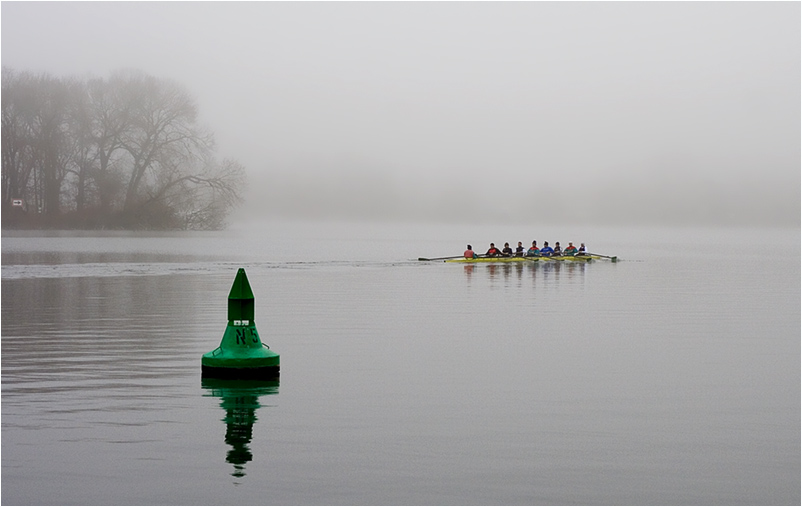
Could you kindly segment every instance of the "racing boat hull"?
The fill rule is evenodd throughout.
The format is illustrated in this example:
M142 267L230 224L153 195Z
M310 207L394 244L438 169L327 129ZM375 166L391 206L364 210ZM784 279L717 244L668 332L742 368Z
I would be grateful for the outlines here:
M590 262L595 259L589 255L573 256L535 257L488 257L470 258L448 259L443 262L462 263L487 263L544 262L558 262L562 261L573 262Z

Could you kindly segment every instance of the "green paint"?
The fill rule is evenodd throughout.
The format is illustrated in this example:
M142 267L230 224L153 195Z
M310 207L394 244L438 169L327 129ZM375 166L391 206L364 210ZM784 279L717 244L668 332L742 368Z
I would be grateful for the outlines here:
M273 378L278 376L280 356L262 343L254 322L254 297L244 269L240 267L229 295L228 306L228 323L219 347L203 355L201 361L203 377L236 378Z
M244 269L240 267L228 297L228 318L229 324L242 320L253 321L255 312L254 305L254 296Z
M220 405L225 411L225 416L223 420L226 424L225 441L231 447L226 454L226 461L234 466L234 470L231 475L238 478L245 476L245 465L252 460L253 456L250 446L253 436L253 428L258 418L255 412L262 406L259 400L260 396L278 394L279 380L238 380L211 378L202 378L201 385L208 393L203 395L221 399Z

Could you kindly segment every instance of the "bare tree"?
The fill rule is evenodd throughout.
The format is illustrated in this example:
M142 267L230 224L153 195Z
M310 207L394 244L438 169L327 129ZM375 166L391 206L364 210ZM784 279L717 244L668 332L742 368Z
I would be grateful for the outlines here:
M77 216L77 224L84 216L95 215L90 222L96 226L147 228L220 228L231 208L238 203L244 182L244 168L233 160L218 162L214 154L213 135L197 125L197 108L194 101L180 85L135 71L116 72L109 80L57 80L45 75L17 74L3 67L2 164L2 199L5 206L12 198L22 196L32 199L35 209L56 217L64 209Z
M126 84L126 96L131 112L131 128L124 132L121 143L131 157L132 163L123 210L130 211L138 204L139 192L143 185L147 186L155 181L147 181L146 176L150 171L154 178L164 171L169 172L174 164L190 164L211 149L213 145L211 136L202 132L195 126L197 111L194 102L179 85L142 74L132 74Z
M193 170L178 166L162 173L163 178L158 187L157 192L151 195L151 201L157 201L175 211L179 226L183 229L219 229L225 225L225 218L231 210L238 205L245 180L244 166L233 160L224 160L221 164L211 158L201 162L199 166Z
M30 133L29 141L33 152L36 200L44 213L53 217L60 213L60 208L62 184L66 175L66 167L69 156L67 129L67 92L63 83L47 75L39 75L27 80L29 93L25 98L36 105L29 109L31 114L25 115Z
M34 75L26 73L16 75L10 70L4 67L3 72L2 130L3 142L3 204L7 204L11 199L21 197L32 198L35 207L50 215L57 215L60 210L61 188L66 173L67 151L63 148L66 141L66 114L67 96L65 87L58 80L46 75Z
M98 157L93 132L93 121L90 99L86 84L80 81L71 81L68 85L70 95L68 119L69 138L71 142L71 162L68 166L68 172L74 176L74 208L80 213L87 205L89 187L92 173Z
M94 131L94 139L96 144L98 163L93 173L93 178L97 188L100 208L101 212L109 213L124 188L124 183L122 154L124 137L131 124L129 106L123 98L123 90L125 83L125 76L117 72L107 81L100 79L91 79L88 84Z
M9 68L2 66L2 144L2 203L5 211L10 206L11 200L22 197L33 167L29 139L29 134L22 115L23 108L20 97L19 77Z

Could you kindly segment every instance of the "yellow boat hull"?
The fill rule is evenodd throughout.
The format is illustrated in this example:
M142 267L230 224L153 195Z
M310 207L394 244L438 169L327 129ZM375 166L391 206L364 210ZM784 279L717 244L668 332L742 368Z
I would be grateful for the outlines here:
M481 257L473 259L468 258L452 259L446 260L443 262L458 263L492 263L537 262L558 262L562 261L573 262L590 262L595 259L591 256L586 256L566 256L544 257Z

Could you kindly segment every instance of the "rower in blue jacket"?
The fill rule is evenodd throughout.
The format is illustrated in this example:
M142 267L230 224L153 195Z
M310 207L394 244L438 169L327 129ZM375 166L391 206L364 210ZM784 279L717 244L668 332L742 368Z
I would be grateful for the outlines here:
M554 250L549 246L547 241L544 241L544 245L542 249L541 247L540 254L542 256L547 256L545 257L551 256L554 252Z

